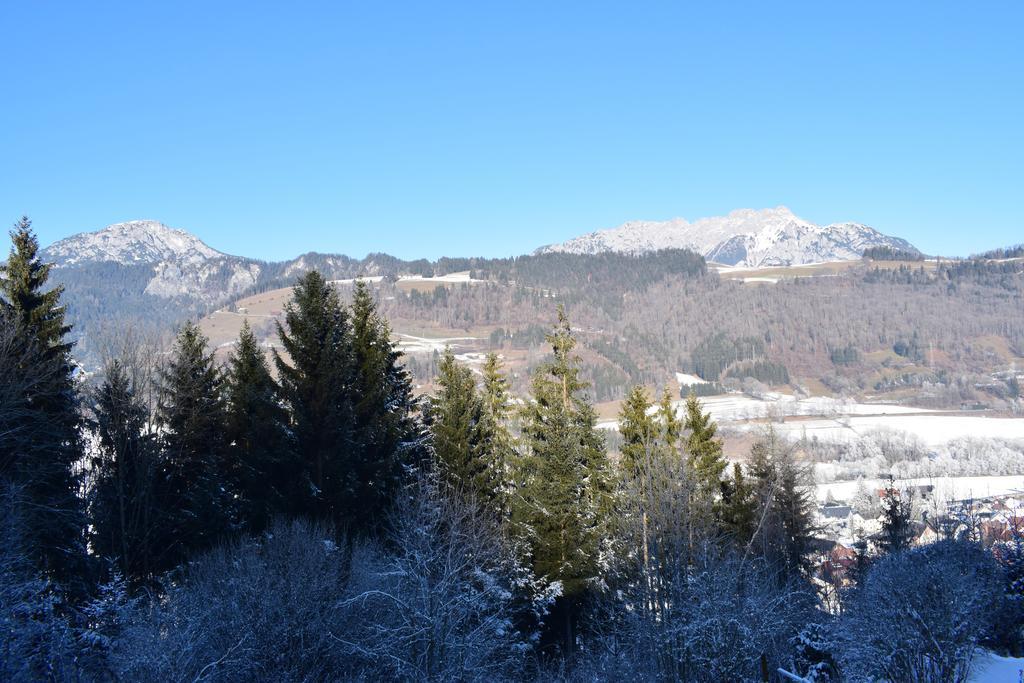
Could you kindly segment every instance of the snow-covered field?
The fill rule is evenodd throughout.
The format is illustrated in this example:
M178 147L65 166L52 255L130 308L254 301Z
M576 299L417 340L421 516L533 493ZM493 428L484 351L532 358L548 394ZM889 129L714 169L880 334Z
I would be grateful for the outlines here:
M472 336L458 337L430 338L420 337L400 333L396 336L400 338L398 344L399 349L404 353L412 354L417 353L424 353L443 352L446 346L450 346L454 349L467 342L475 342L481 338Z
M858 403L853 401L826 397L816 397L798 398L794 396L770 392L763 400L740 394L732 394L700 398L703 408L721 426L753 420L776 419L801 416L820 416L840 419L846 416L901 416L933 412L926 409L890 404ZM688 386L704 382L700 378L677 372L676 377L681 386ZM609 420L599 423L599 427L605 429L617 429L617 421ZM677 413L683 415L685 408L685 400L674 401ZM761 429L765 425L758 423L751 425L732 425L738 428ZM781 432L783 427L789 428L787 423L777 423L775 428ZM808 424L808 420L792 423L798 425Z
M901 479L898 483L901 487L930 485L934 486L934 495L939 501L960 500L968 498L981 498L1019 493L1024 494L1024 476L1019 475L1011 476L941 477L912 479ZM853 499L859 487L863 485L870 493L886 485L887 481L876 479L864 479L862 484L857 481L847 481L817 484L815 488L816 497L823 502L831 495L832 500L849 501Z
M344 285L351 285L360 280L369 283L379 283L384 280L384 276L366 276L368 277L363 277L351 279L345 279L331 280L329 284Z
M773 426L777 433L796 439L805 437L828 441L846 443L862 438L869 432L885 429L903 432L916 436L928 446L940 446L958 438L967 437L984 437L1000 439L1024 439L1024 418L1000 418L987 416L898 414L865 415L855 413L850 416L822 419L802 420L778 423Z
M428 277L416 276L401 276L398 282L451 283L475 283L484 281L472 279L470 271L462 271L464 272L450 273L445 275Z
M858 403L852 401L827 397L817 397L799 398L785 394L769 393L764 400L740 394L731 394L700 399L705 411L710 413L717 422L723 423L747 420L796 416L880 416L903 415L932 412L925 409L889 404ZM683 411L685 400L676 401L677 410Z

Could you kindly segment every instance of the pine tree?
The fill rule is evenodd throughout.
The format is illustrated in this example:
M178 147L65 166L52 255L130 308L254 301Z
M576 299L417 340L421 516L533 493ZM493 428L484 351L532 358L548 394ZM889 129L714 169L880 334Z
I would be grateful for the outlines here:
M232 527L235 515L234 500L236 482L232 480L233 469L227 459L226 410L223 394L223 378L208 347L208 340L194 323L186 323L178 334L170 361L161 373L157 416L162 438L162 456L160 490L160 514L163 521L161 547L167 548L166 557L175 564L197 551L208 548Z
M292 301L285 307L285 323L277 325L277 332L287 356L274 352L282 396L289 410L295 450L293 456L284 465L285 498L294 514L327 518L341 525L348 521L350 461L354 447L353 430L351 339L349 320L336 292L318 271L311 271L301 277L294 288Z
M656 455L660 445L659 441L660 431L659 426L648 412L651 407L651 401L644 387L637 385L631 389L622 405L619 416L620 432L623 442L620 448L622 476L628 481L641 480L650 468L651 462Z
M349 523L373 531L390 504L402 480L404 465L419 465L425 456L427 439L415 414L419 406L412 395L412 384L408 373L400 363L401 354L392 340L388 323L378 312L369 288L364 281L356 281L351 308L354 415L354 459L349 470L347 493Z
M812 513L812 502L804 471L793 461L792 449L778 440L774 430L770 431L752 447L749 469L754 494L756 522L751 543L769 563L776 568L781 583L809 572L808 553L815 530Z
M895 485L893 478L890 476L888 484L884 491L884 495L881 502L882 512L882 529L877 542L878 548L884 553L895 553L906 549L910 546L913 533L912 520L913 501L910 489L901 492Z
M530 400L523 412L523 432L529 451L524 460L526 471L518 499L522 507L518 514L530 542L535 575L562 585L562 595L554 607L564 649L573 650L575 624L583 599L601 572L601 551L606 537L611 504L611 486L603 438L596 430L596 413L581 392L587 387L579 378L579 359L573 353L575 343L565 311L559 306L557 326L547 338L552 347L554 359L537 370L532 383Z
M702 412L702 406L695 394L691 392L686 402L686 411L685 428L688 432L685 448L690 460L691 468L701 491L710 498L719 492L721 478L727 464L723 454L721 439L716 438L717 426L711 418L710 414Z
M816 528L813 521L813 502L807 480L806 472L793 461L791 449L785 448L776 454L776 469L779 475L779 485L775 499L779 510L784 538L783 548L784 552L783 564L788 575L792 577L808 575L811 569L809 558L810 546Z
M60 581L81 583L86 564L83 504L77 493L79 482L74 466L83 455L79 433L81 423L70 355L72 344L67 338L70 328L64 321L65 309L60 303L62 287L46 289L51 267L40 260L38 242L27 218L22 218L11 233L12 247L7 262L0 267L0 321L13 330L11 343L20 350L18 362L10 369L12 374L3 380L13 386L31 387L16 399L21 408L17 429L0 440L0 474L18 489L22 498L28 551L41 570Z
M685 426L678 416L673 401L673 395L667 385L663 391L661 399L658 405L657 415L660 422L662 440L668 450L668 456L673 457L678 456L681 436Z
M500 357L495 353L488 353L483 368L483 378L481 396L483 407L481 430L483 438L482 456L490 465L492 486L496 492L495 504L501 520L508 521L511 514L511 502L514 488L512 478L517 459L516 444L508 426L511 413L509 383L503 371Z
M430 402L430 423L435 456L444 477L454 490L469 496L479 504L485 505L491 502L495 495L489 463L486 459L483 425L485 409L483 399L478 395L471 369L458 364L450 348L446 348L441 358L437 381L441 391Z
M230 461L235 471L235 478L239 485L241 516L250 532L259 532L266 528L274 515L285 512L283 484L288 474L283 466L292 451L287 426L287 414L280 402L277 385L270 373L266 359L247 321L243 325L235 350L229 360L226 374L227 438L231 445Z
M753 535L756 522L757 504L756 490L754 486L743 473L740 463L733 463L732 477L723 480L721 484L722 496L719 515L724 530L739 547L745 547Z
M135 583L142 582L151 576L152 559L163 551L154 545L156 507L154 485L157 472L157 453L149 428L149 412L139 398L133 382L120 362L114 361L105 370L105 381L95 395L94 411L98 446L90 461L94 482L90 492L91 544L100 557L112 559L123 576Z

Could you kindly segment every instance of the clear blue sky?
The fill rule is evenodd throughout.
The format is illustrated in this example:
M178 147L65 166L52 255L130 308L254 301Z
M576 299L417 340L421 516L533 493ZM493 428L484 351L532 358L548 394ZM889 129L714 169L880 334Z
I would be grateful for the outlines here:
M5 101L0 110L0 221L31 215L43 242L131 218L152 218L195 232L216 249L272 260L311 250L362 254L381 250L404 257L512 254L631 219L697 218L743 207L786 206L815 223L854 219L909 239L926 251L954 255L1024 241L1024 2L816 2L803 3L479 2L273 2L6 2L0 10L0 77Z

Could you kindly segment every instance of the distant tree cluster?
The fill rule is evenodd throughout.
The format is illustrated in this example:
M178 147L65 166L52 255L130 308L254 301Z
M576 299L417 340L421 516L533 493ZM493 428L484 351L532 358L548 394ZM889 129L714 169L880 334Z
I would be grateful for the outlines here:
M734 339L728 337L723 331L703 339L692 352L692 369L701 378L707 380L718 380L724 371L734 363L751 360L762 356L765 351L763 340L751 336Z
M733 366L726 371L725 376L737 379L752 378L770 385L782 385L790 383L790 375L785 365L766 360L758 360Z
M876 261L924 261L924 255L915 250L900 249L889 246L882 245L868 248L863 251L863 258Z
M1005 259L1015 259L1024 258L1024 244L1020 244L1013 246L991 250L971 257L973 259L992 259L996 260Z

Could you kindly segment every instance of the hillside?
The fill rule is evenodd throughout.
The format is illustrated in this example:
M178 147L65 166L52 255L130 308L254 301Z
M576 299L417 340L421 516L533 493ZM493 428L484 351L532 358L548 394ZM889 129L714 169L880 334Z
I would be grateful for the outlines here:
M315 267L343 288L358 276L371 280L418 382L426 387L436 371L435 352L450 342L465 362L477 362L485 350L500 350L510 361L518 391L524 390L529 371L543 360L544 337L557 304L566 305L580 334L584 371L597 401L615 402L636 381L655 387L673 384L676 373L690 373L735 389L773 386L787 392L880 397L942 407L985 406L1005 410L1015 394L1006 374L1024 356L1024 323L1019 314L1022 262L997 258L946 262L851 260L789 265L707 265L702 257L688 250L574 252L553 250L507 259L459 258L406 261L380 253L363 258L309 253L287 261L268 263L220 253L188 233L151 221L133 221L60 241L46 250L45 257L55 262L54 277L67 286L67 301L80 343L77 355L87 367L97 367L107 331L129 322L132 330L164 334L186 318L201 318L215 345L228 349L244 316L249 318L266 343L273 344L273 320L283 308L293 281ZM752 225L756 212L733 212L729 230ZM788 210L771 210L776 218L788 222Z

